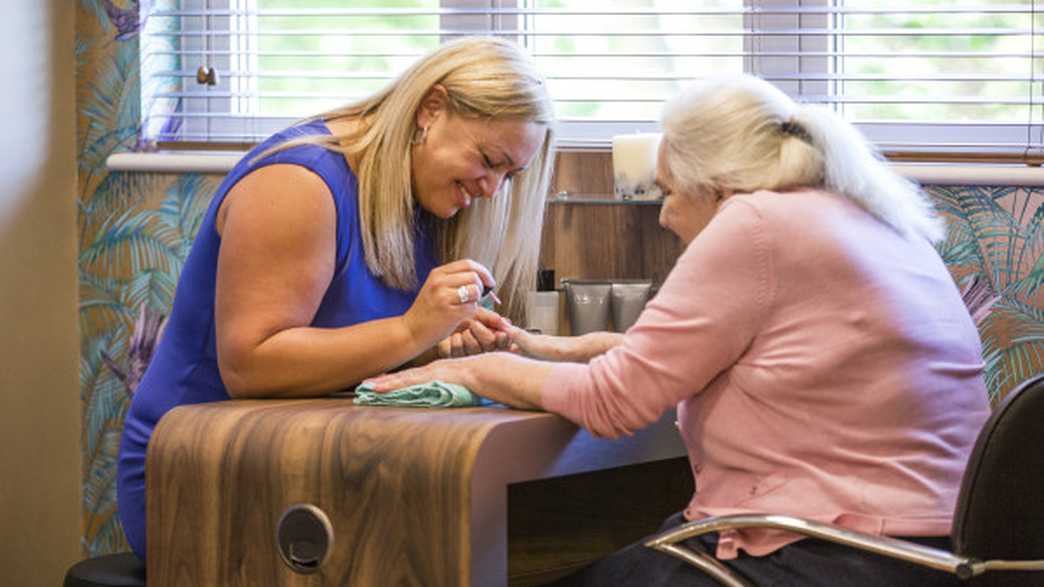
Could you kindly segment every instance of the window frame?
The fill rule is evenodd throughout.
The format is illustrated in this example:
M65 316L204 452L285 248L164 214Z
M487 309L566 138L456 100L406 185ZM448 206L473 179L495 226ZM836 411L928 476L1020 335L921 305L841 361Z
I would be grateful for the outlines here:
M1038 162L1044 155L1032 145L1041 143L1042 128L1040 120L1023 123L1004 124L992 122L955 123L913 122L855 123L870 140L902 160L990 160ZM784 49L801 51L838 50L845 38L832 35L815 36L795 34L790 36L746 36L744 42L744 71L770 77L776 73L835 73L844 57L793 56L790 70L779 63L771 65L757 53ZM249 132L258 137L293 122L293 118L280 118L270 125L242 110L256 107L258 97L250 98L219 97L186 98L187 112L205 115L198 121L182 119L184 125L203 129L208 134ZM658 130L657 122L641 120L565 120L560 122L559 149L607 149L613 135L634 132L649 132ZM213 65L218 70L228 70L237 44L257 45L256 35L249 34L251 19L255 25L257 16L211 16L209 26L226 24L230 35L189 41L189 50L215 51ZM440 26L447 30L465 30L488 27L487 19L496 18L498 30L515 30L526 15L476 16L441 15ZM760 15L744 15L745 27L778 25L781 20L796 19L799 26L815 26L816 22L845 18L836 14ZM919 136L931 135L931 143L968 146L955 153L941 153L921 148L902 152L903 137L911 134L911 129L918 129ZM238 10L256 8L256 0L181 0L182 9ZM530 0L442 0L441 7L482 9L525 6ZM744 0L745 5L755 7L826 7L843 4L846 0ZM161 141L162 148L214 149L250 147L251 141L177 141ZM1025 153L1015 153L1013 148L991 149L988 144L1011 141L1020 134L1027 137ZM206 116L211 112L234 112L238 110L253 128L244 131L242 122ZM233 93L243 90L256 94L257 78L236 79ZM835 81L800 81L795 84L820 84L826 94L845 82ZM252 59L241 60L236 65L238 70L257 71L257 58L255 54ZM525 47L530 42L525 34L519 40ZM844 104L834 104L835 110L843 112ZM147 98L143 90L143 112L149 112L144 103ZM147 133L151 121L142 120ZM785 89L787 83L776 83Z

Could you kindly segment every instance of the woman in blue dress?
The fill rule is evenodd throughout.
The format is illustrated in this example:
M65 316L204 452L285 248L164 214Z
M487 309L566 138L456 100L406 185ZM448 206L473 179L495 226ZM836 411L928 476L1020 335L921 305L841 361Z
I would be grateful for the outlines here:
M475 304L485 288L498 287L509 315L517 308L536 271L545 196L548 188L554 120L545 82L526 55L512 42L478 37L449 43L419 61L384 89L363 100L277 133L245 156L217 189L181 274L171 314L156 353L137 390L125 421L118 466L118 511L130 545L139 558L145 559L145 459L147 443L160 417L177 405L241 398L300 398L326 395L405 364L507 347L506 319Z

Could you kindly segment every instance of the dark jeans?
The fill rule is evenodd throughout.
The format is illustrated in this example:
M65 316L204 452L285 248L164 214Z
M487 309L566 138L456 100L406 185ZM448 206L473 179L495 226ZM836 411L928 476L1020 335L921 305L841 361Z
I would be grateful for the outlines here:
M815 539L804 539L762 557L747 556L741 553L737 559L721 562L758 587L906 587L958 587L967 586L953 575ZM553 583L555 587L578 586L679 586L720 587L718 582L682 560L646 547L639 541L573 574ZM715 552L718 534L708 534L685 541L684 545L696 552ZM936 548L951 550L949 537L916 537L902 539ZM672 516L664 523L661 532L685 522L680 513Z

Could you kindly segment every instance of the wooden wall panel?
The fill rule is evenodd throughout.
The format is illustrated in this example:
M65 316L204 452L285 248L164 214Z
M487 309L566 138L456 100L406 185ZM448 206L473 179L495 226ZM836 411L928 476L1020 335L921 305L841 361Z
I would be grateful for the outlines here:
M659 205L623 203L617 204L563 203L551 202L547 209L541 249L541 266L555 270L557 279L568 278L610 279L615 278L650 278L657 284L662 282L684 247L677 237L658 225ZM611 156L610 152L562 152L557 159L552 192L569 191L572 201L612 197L612 175Z
M683 248L678 238L658 225L659 206L635 205L550 204L547 210L541 256L541 266L555 270L557 278L587 278L600 279L623 278L649 278L658 284L662 282Z
M576 194L592 194L606 196L613 194L612 160L611 151L559 151L556 159L551 194L561 191L566 191Z

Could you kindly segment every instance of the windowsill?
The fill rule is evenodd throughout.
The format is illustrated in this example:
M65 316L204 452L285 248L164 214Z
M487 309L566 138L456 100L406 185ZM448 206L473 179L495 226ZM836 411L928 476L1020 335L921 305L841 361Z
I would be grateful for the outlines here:
M243 152L167 151L169 152L135 153L118 153L110 155L105 162L109 171L167 173L195 173L224 174L230 171L245 153Z
M893 166L905 177L926 185L966 185L1021 186L1033 187L1044 186L1044 168L1021 165L930 163L919 164L897 163ZM231 170L244 153L240 152L198 152L117 153L110 156L105 163L110 171L132 172L224 174Z

